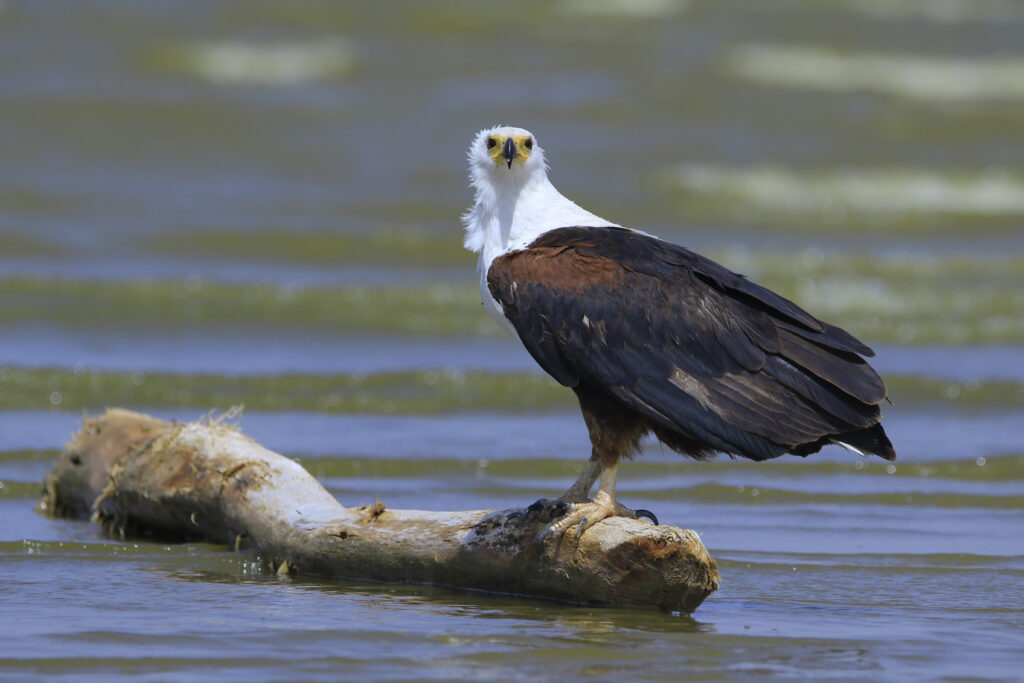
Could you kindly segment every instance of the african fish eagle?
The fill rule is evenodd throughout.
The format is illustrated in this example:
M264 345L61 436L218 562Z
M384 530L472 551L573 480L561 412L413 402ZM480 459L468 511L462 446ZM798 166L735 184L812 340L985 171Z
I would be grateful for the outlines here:
M642 438L650 432L676 452L701 460L717 452L763 461L788 453L807 457L829 443L894 461L896 454L882 427L879 405L887 396L883 381L862 356L874 356L873 351L846 331L819 320L785 298L688 249L599 218L563 196L549 181L543 151L530 131L513 127L496 127L479 132L468 149L470 177L476 203L464 216L466 248L478 253L483 306L499 323L511 328L535 360L553 378L576 393L593 448L589 464L561 498L567 512L547 530L562 537L571 529L575 535L608 516L654 516L619 505L615 491L619 461L637 454ZM599 489L591 500L588 493L599 478Z

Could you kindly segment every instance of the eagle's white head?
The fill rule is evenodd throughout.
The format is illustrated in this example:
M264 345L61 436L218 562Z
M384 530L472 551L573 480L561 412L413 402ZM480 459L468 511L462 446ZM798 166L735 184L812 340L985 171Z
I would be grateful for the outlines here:
M493 258L512 249L523 248L547 230L576 225L607 226L612 224L586 211L559 193L548 179L544 152L531 131L511 126L498 126L480 131L474 138L468 151L470 181L475 191L475 205L462 217L466 228L465 247L481 254L480 267L483 272Z
M468 151L471 181L478 192L482 187L520 184L535 176L547 177L543 150L537 143L535 136L525 129L507 126L500 126L480 131L475 137Z

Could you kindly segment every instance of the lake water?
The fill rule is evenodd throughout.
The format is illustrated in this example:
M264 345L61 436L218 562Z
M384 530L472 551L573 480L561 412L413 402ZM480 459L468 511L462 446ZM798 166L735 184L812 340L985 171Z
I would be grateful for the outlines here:
M1021 680L1024 654L1024 5L1010 0L619 0L506 3L161 2L4 0L0 2L0 591L0 680L223 681L491 679L696 680ZM894 466L837 451L767 463L690 463L655 445L621 472L620 499L699 533L721 568L723 585L692 616L567 605L432 588L275 577L252 555L210 545L112 541L90 523L44 517L34 511L42 478L85 411L117 405L184 420L244 402L243 429L271 448L299 459L345 503L441 510L514 506L562 491L590 451L571 393L550 381L480 310L473 256L462 250L459 215L469 205L464 150L475 131L497 122L528 126L547 150L556 185L597 214L693 246L781 292L874 345L893 400L884 421L900 456Z

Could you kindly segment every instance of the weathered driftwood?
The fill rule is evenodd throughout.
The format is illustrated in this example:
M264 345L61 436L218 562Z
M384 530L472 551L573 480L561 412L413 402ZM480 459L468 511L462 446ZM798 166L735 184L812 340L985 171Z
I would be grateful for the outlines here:
M46 480L46 495L39 506L54 515L89 516L113 534L154 533L255 547L278 572L429 584L610 605L644 605L688 613L694 610L718 585L717 567L694 531L627 518L609 518L587 530L576 543L562 542L554 552L545 552L539 537L555 512L555 504L535 506L529 510L438 512L387 509L381 504L346 509L299 463L261 447L232 425L215 423L171 423L126 410L111 410L97 418L87 418Z

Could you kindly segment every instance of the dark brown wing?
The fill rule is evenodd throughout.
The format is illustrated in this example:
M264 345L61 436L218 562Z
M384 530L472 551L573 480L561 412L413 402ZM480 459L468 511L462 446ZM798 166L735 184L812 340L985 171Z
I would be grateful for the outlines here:
M896 457L880 426L879 404L885 397L884 383L862 357L873 351L843 330L820 321L786 299L685 248L625 229L574 227L548 231L527 248L496 258L488 272L488 286L531 354L544 369L565 386L591 385L610 393L663 428L672 429L713 449L760 460L791 452L805 455L836 439L889 459Z

